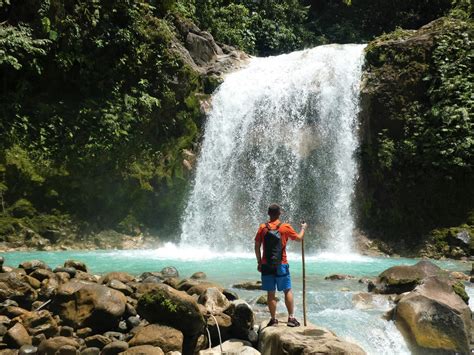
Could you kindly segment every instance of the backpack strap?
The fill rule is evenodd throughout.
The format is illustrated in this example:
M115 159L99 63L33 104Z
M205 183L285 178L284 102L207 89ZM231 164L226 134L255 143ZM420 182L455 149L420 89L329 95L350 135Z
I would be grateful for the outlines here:
M265 223L265 228L266 226L267 230L272 230L270 227L269 223L267 223L269 222ZM283 223L279 223L274 230L278 230L282 224Z

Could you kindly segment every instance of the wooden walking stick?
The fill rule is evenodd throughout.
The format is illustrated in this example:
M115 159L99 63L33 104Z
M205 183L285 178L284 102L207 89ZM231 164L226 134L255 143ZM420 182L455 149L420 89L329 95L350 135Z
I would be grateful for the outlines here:
M302 253L302 268L303 288L303 314L304 326L307 326L306 306L306 282L305 267L305 263L304 244L304 236L302 240L301 239Z

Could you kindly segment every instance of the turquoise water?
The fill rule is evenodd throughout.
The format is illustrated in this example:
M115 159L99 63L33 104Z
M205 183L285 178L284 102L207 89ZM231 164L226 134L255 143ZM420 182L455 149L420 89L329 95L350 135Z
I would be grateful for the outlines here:
M393 323L381 319L382 315L393 306L386 296L377 295L371 302L357 302L352 299L362 292L366 292L366 285L358 282L358 278L375 276L393 265L413 265L420 260L401 258L377 258L354 255L319 254L305 257L308 319L311 323L331 329L338 335L361 346L370 354L410 354L407 344ZM230 253L220 254L204 249L177 247L171 243L162 248L154 250L131 250L125 251L113 250L89 251L17 252L3 253L6 265L16 266L22 261L40 259L53 268L63 264L65 260L72 259L80 260L86 263L92 273L100 274L112 271L123 271L136 275L146 271L158 271L167 266L175 266L179 271L181 277L188 277L197 271L205 272L209 279L229 288L236 283L244 281L254 281L259 279L254 255L250 253ZM296 315L302 318L302 268L300 255L289 252L289 258L296 303ZM254 304L263 291L236 290L240 296L254 306L258 320L268 319L267 307ZM470 264L451 261L433 261L444 269L469 272ZM323 277L336 273L353 275L357 279L341 281L326 281ZM279 301L277 311L286 317L284 303ZM468 293L474 293L472 289L468 287Z

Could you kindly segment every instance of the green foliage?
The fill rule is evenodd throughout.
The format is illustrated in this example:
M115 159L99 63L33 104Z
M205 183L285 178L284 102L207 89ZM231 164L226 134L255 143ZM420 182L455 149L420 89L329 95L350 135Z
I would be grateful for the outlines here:
M0 14L0 66L1 89L0 122L0 178L2 197L7 207L19 199L26 198L43 213L51 213L55 208L101 227L113 227L130 217L151 227L162 227L166 223L152 211L178 209L180 201L170 202L167 193L174 194L173 184L184 177L182 167L182 149L191 149L198 136L201 115L195 94L204 90L202 80L198 74L183 64L170 48L175 40L173 26L166 18L166 14L177 7L176 1L150 3L132 0L104 0L80 2L74 5L54 0L5 3L6 8ZM161 204L161 200L167 200L166 207Z
M381 0L377 1L369 0L336 1L332 0L321 0L317 1L310 1L311 5L307 27L315 36L319 43L356 43L367 42L384 33L389 33L399 27L405 29L417 29L433 20L446 14L451 8L451 0L433 0L401 1Z
M159 290L156 290L152 293L147 293L140 297L138 302L145 307L154 306L161 306L163 310L164 310L168 313L176 313L178 310L178 305L168 298L165 293Z
M428 90L430 107L417 106L406 115L406 138L400 147L401 151L406 155L406 159L411 159L422 168L430 165L445 172L446 176L452 176L457 170L462 169L470 170L474 168L474 123L472 115L474 111L474 99L472 95L474 88L474 76L471 67L474 57L472 50L472 43L474 32L473 26L466 23L448 20L450 31L444 31L436 37L436 44L432 54L433 68L432 72L424 79L430 83Z
M38 58L42 56L46 55L46 49L50 41L46 39L34 39L32 29L27 25L9 26L11 25L0 25L0 66L4 66L11 67L16 70L20 70L25 66L37 72L40 72L41 68L38 64Z
M17 201L10 207L8 212L14 217L18 218L27 217L31 217L35 215L36 214L36 210L30 201L29 201L25 199L20 199Z
M304 47L312 42L312 35L305 27L308 16L309 7L297 0L267 1L254 1L250 0L236 1L214 0L196 0L186 3L194 10L185 14L188 18L195 20L201 27L210 31L218 41L235 46L251 54L266 55L287 52ZM181 4L176 8L183 8L182 2ZM184 11L179 11L182 15Z
M367 69L370 73L368 87L376 88L371 97L373 114L377 121L372 121L371 141L363 145L362 164L369 188L367 192L370 203L364 203L361 209L366 228L380 231L388 239L398 239L401 235L408 236L404 241L411 245L419 243L432 229L462 224L466 221L468 212L472 210L474 191L472 183L474 171L474 129L473 124L474 100L472 96L474 77L471 68L473 59L472 44L474 29L472 22L449 17L438 20L418 31L399 30L381 37L367 46ZM430 237L438 250L443 250L448 244L446 237L439 233Z

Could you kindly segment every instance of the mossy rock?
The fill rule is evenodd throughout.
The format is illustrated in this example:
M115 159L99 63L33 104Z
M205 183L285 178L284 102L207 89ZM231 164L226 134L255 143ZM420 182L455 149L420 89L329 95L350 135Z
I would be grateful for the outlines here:
M157 323L170 326L180 330L186 336L193 336L198 334L204 330L206 324L195 299L184 292L176 290L164 284L158 285L152 290L144 294L138 301L137 311L140 316L152 323Z
M8 212L14 217L19 218L28 217L32 217L37 214L37 212L31 202L25 199L18 199L8 210Z
M465 285L460 281L457 282L452 285L452 287L454 292L461 297L466 304L469 304L469 297L466 291L465 290Z

